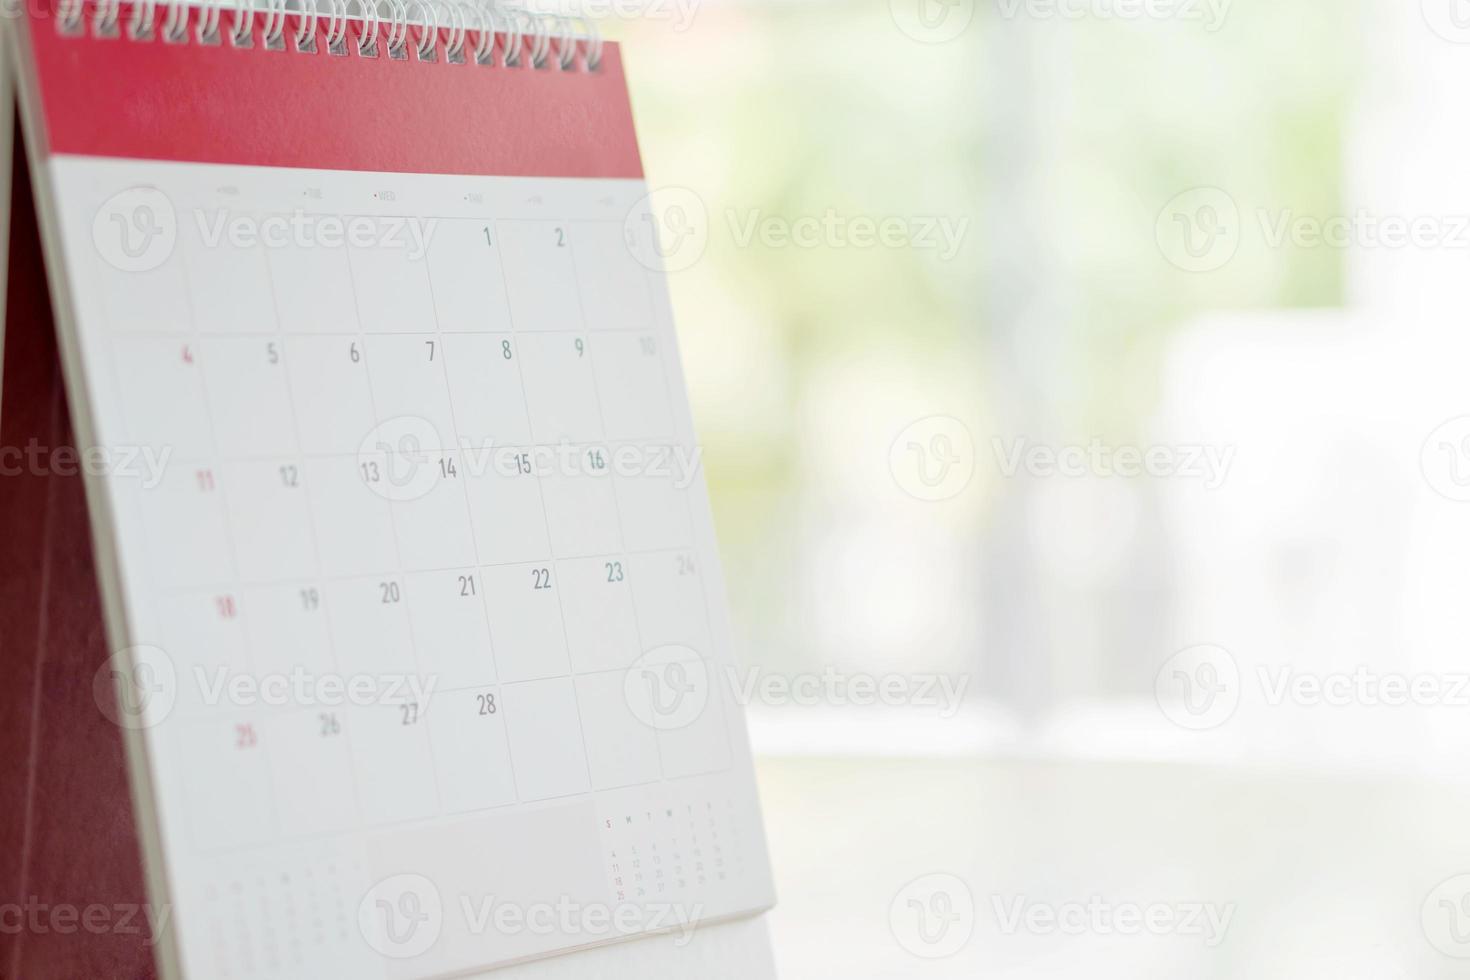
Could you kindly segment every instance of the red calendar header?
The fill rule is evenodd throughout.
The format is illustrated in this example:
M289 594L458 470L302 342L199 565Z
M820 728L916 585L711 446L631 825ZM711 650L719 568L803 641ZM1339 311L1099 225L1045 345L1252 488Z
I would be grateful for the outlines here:
M234 13L227 9L220 20L220 43L201 44L193 33L202 11L192 8L185 41L130 37L131 4L123 4L112 37L97 37L90 3L78 31L63 33L53 12L32 8L26 20L49 153L210 163L383 172L593 178L639 178L642 170L618 46L607 43L597 68L589 71L583 58L564 70L553 55L545 67L505 66L498 46L493 66L447 60L443 32L433 41L434 61L421 60L410 41L405 60L388 58L380 41L377 57L357 53L358 21L350 22L346 55L327 52L328 18L317 22L315 52L298 51L292 37L300 22L288 17L283 50L266 46L264 14L255 15L248 48L230 43ZM155 24L161 24L167 6L159 3Z

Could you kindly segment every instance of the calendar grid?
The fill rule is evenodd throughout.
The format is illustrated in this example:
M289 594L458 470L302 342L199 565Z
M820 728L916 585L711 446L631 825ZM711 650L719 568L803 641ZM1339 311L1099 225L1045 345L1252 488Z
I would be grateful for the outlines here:
M113 391L121 393L123 373L114 344L105 347L105 362ZM155 576L163 564L151 535L144 534L138 543L145 567L154 570ZM144 601L156 629L163 623L162 604L164 597L157 592L148 592ZM173 745L161 750L156 746L150 746L150 760L155 769L166 769ZM94 251L89 250L85 253L93 280L102 277L103 257ZM135 432L137 420L128 417L127 413L121 413L120 422L135 443L142 443ZM112 326L114 312L106 301L98 303L98 317ZM189 308L190 336L197 335L197 323L194 312ZM233 567L236 561L232 541L230 560ZM138 506L141 502L134 497L130 502ZM198 845L197 827L192 835ZM214 437L213 427L211 422L211 441ZM172 335L169 339L177 339L177 335ZM273 803L273 816L277 809ZM121 514L115 514L115 519L120 518Z
M469 541L476 560L477 580L482 584L477 599L486 626L489 643L488 651L498 688L503 690L504 684L496 655L495 636L496 628L492 622L488 606L483 574L478 571L483 566L474 521L474 510L465 481L460 480L460 487L465 506L466 520L470 530ZM442 325L434 290L432 269L426 266L425 275L431 300L434 304L433 312L436 326L436 334L442 351ZM510 785L515 796L513 803L520 801L519 788L516 778L514 752L507 752L507 759L510 775ZM454 427L456 435L461 432L452 395L449 402L451 423ZM440 358L440 372L447 390L451 388L446 359Z
M370 569L337 575L325 574L317 576L294 576L288 579L253 580L244 578L214 581L187 586L179 586L161 590L160 594L168 598L198 595L211 595L234 588L255 589L281 585L302 586L340 584L388 577L396 579L412 575L443 574L522 566L536 563L512 559L512 561L433 567L414 567L402 573L386 568ZM570 555L564 558L547 560L574 561L586 561L627 557L674 556L689 555L692 547L673 547Z
M701 604L707 631L713 645L719 633L715 626L710 594L714 580L706 579L701 571L700 576ZM695 494L684 493L681 502L691 534L696 527L713 526L695 520ZM651 305L656 306L659 299L671 304L672 300L665 287L660 289L661 295L654 295L655 287L651 280L645 279ZM695 473L694 478L698 490L703 491L702 499L709 500L702 473ZM713 665L720 661L713 646L707 656L707 662ZM670 364L677 368L677 358L664 361L666 372ZM671 339L677 341L671 322L669 332ZM698 542L691 541L691 549L697 549ZM668 395L672 403L672 391ZM725 735L728 741L728 730Z
M475 814L486 814L523 808L549 808L556 804L579 799L595 799L604 791L593 788L586 790L526 801L512 800L485 806L469 812ZM415 828L430 828L442 824L443 814L435 813L430 815L409 817L363 826L359 829L374 833ZM675 786L681 783L702 781L709 778L710 773L692 773L677 775L616 787L617 790L637 790L657 786ZM340 831L330 829L294 833L288 836L293 845L333 839ZM253 843L243 843L218 846L209 850L216 855L249 854L258 850L260 845Z
M122 372L115 344L107 344L106 349L106 367L111 388L116 392L122 392ZM145 555L144 564L151 569L156 569L160 563L150 535L143 535L139 545ZM90 278L96 280L101 278L103 257L94 250L84 250ZM111 333L115 333L114 312L106 302L98 301L97 315ZM148 610L154 623L162 623L159 597L156 593L149 596L147 602ZM134 421L124 414L119 421L135 445L145 444L134 430ZM84 215L90 212L90 208L83 207L78 209ZM134 498L128 502L138 505L138 501Z
M245 339L350 337L358 335L353 331L331 330L282 330L278 332L244 331L231 330L227 333L223 332L202 334L207 337L219 337L226 336ZM375 329L366 333L366 337L426 337L432 334L455 336L513 335L511 330L479 330L445 329L433 331L396 331ZM177 339L188 332L132 328L124 333L130 337L160 339ZM651 331L645 327L617 327L604 326L596 328L595 335L648 335ZM552 335L585 336L589 331L553 328L539 328L528 335Z
M335 631L332 627L331 602L323 595L321 609L325 625L326 644L333 668L338 676L345 676L341 652L338 648ZM294 458L303 473L305 460L300 449L302 443L300 423L291 386L287 383L285 390L290 408L293 432L298 451ZM311 543L312 559L316 575L315 581L324 581L324 569L318 532L314 522L309 522L309 539ZM363 811L358 775L350 765L347 779L352 788L354 824L361 824ZM272 310L275 315L278 334L281 328L280 301L272 279L273 273L268 262L263 262L265 275L271 286ZM354 757L352 746L352 725L346 725L339 733L343 740L349 761ZM310 487L303 482L303 489L310 498ZM243 589L252 587L243 583L237 583L236 588Z
M524 807L541 808L576 799L595 799L605 790L592 789L526 801L512 800L480 807L466 813L484 814L517 809ZM435 813L431 815L408 817L360 827L355 829L377 833L395 830L433 827L442 823L444 814ZM617 790L636 790L659 786L676 786L682 783L696 782L708 779L711 773L686 773L614 787ZM335 829L296 832L288 835L293 845L333 839L341 832ZM213 847L208 849L214 855L249 854L260 850L257 843L241 843Z
M199 315L195 299L189 286L190 272L186 264L182 263L179 272L183 300L191 329L191 348L196 358L202 351ZM210 434L211 446L215 459L219 456L218 434L207 391L203 399L204 423ZM231 513L229 489L214 474L215 467L211 464L209 470L212 490L217 480L221 510L228 525ZM267 772L271 770L271 755L268 740L260 739L253 722L244 723L256 742L252 747L259 749ZM255 670L255 649L249 638L251 629L248 620L241 618L240 628L244 639L245 655L249 669ZM228 536L231 567L234 577L240 574L239 552L232 536ZM280 803L272 793L269 803L273 823L279 828L281 822ZM207 374L201 361L195 368L207 378ZM232 618L239 615L232 605Z
M555 599L563 644L568 656L568 678L575 698L575 681L571 672L570 637L566 627L565 612L558 588ZM591 791L593 783L585 725L579 711L576 721L587 788ZM529 423L531 410L519 349L514 359L523 407ZM541 512L549 549L552 539L550 520L546 513L544 489L537 480L537 494L541 504ZM496 251L496 268L504 289L508 294L509 282L498 249ZM514 310L507 305L507 319L512 335L519 337L520 332L516 327ZM556 580L561 579L559 566Z
M440 447L423 455L455 456L461 459L470 454L482 454L488 452L511 452L531 450L558 450L608 447L612 449L627 447L648 450L673 450L678 445L677 441L665 436L652 436L645 438L622 438L597 442L523 442L470 447L456 446ZM361 452L345 451L306 451L232 455L221 460L217 457L188 456L176 457L170 454L169 462L183 466L210 466L218 461L228 463L272 463L287 459L303 461L328 461L361 458ZM615 480L615 476L593 478Z
M346 267L353 302L352 307L357 329L357 338L366 351L366 335L363 326L360 294L352 261L353 250L348 249ZM402 547L397 516L391 506L387 510L396 567L396 577L400 580L407 580L402 560ZM414 673L418 676L424 676L419 661L419 655L412 638L413 621L411 603L404 606L403 614L409 630L409 655L413 662ZM366 377L366 387L374 419L380 419L370 365L365 357L360 366ZM435 811L443 811L443 792L436 765L428 767L434 784Z
M544 680L561 678L531 678L494 683L490 685L482 684L471 684L449 687L434 686L429 696L428 716L432 715L436 699L451 695L483 691L488 687L499 689L510 688L526 684L535 684ZM318 706L308 703L271 704L254 710L264 717L278 717L308 710L318 710ZM617 667L587 669L579 672L577 676L587 677L614 676L626 676L626 668ZM187 714L191 720L205 720L213 715L213 707ZM626 788L642 785L654 785L662 779L649 779L608 788ZM543 798L525 801L513 800L507 803L526 802L541 802Z
M483 137L453 140L469 163L401 172L402 161L445 151L442 140L301 140L290 98L284 122L203 161L199 131L141 152L141 142L90 151L82 134L38 157L54 207L38 208L53 287L71 294L58 310L79 429L96 431L104 462L84 468L99 527L111 643L161 652L158 688L138 671L123 679L160 709L129 737L135 789L151 885L178 915L159 961L166 973L243 978L462 976L602 942L573 934L505 936L452 915L477 888L516 905L548 894L603 907L680 901L701 923L756 913L772 903L748 749L740 744L728 624L718 606L719 573L700 466L669 305L644 251L654 215L633 139L616 45L602 70L546 96L568 124L487 165ZM430 910L392 882L414 876L430 883L446 914L430 951L401 957L380 943ZM42 88L77 81L63 46L93 42L42 30ZM372 103L423 122L422 88L406 78L380 89ZM79 130L152 136L109 111ZM506 103L517 117L540 98L535 73L510 77L530 97ZM249 155L287 132L288 153L267 163ZM439 102L456 99L450 79L425 80ZM462 122L486 106L478 95L457 103ZM251 71L257 55L240 55L226 71ZM98 42L91 53L116 60L124 49ZM341 68L306 58L301 72Z
M661 324L650 297L648 319L629 325L588 322L588 296L582 291L582 240L570 235L566 257L573 287L567 296L583 328L568 329L545 323L527 330L508 303L498 322L491 316L490 329L456 330L446 324L433 264L426 261L420 269L428 303L420 312L428 329L398 330L370 329L364 314L363 269L354 248L346 248L345 287L353 293L337 324L344 326L349 315L353 329L291 330L281 306L285 301L282 288L274 280L279 266L273 261L262 261L275 330L249 329L248 322L227 330L206 330L196 317L190 319L191 364L210 382L204 385L205 398L212 400L217 394L216 374L232 371L229 359L249 352L248 348L229 348L231 340L281 344L279 356L274 347L263 347L259 355L284 374L269 383L281 385L288 430L282 431L278 447L252 451L249 446L270 446L269 441L242 442L239 436L227 451L213 417L209 418L209 450L196 455L184 451L171 464L182 469L197 466L206 468L216 480L231 550L230 571L219 579L206 574L191 577L187 583L161 586L156 594L169 600L190 601L223 597L238 605L241 632L253 632L259 598L251 594L272 589L320 590L322 650L337 675L351 674L358 666L343 648L339 628L344 609L345 589L368 589L373 582L402 590L402 609L395 614L405 624L404 643L392 647L391 656L404 658L417 677L440 676L440 665L427 663L419 636L421 591L436 576L465 575L477 584L478 616L490 640L484 651L494 682L463 682L432 690L421 721L429 726L416 735L426 747L433 798L422 811L399 817L374 816L364 799L363 758L355 741L361 733L352 710L342 713L346 721L336 734L349 761L345 775L352 794L351 813L344 824L317 829L286 825L272 793L275 835L293 840L308 840L344 832L374 831L428 825L454 814L487 812L589 797L613 790L637 790L662 784L675 786L725 769L690 767L688 760L672 768L665 745L673 734L650 727L648 764L643 773L605 769L594 771L592 730L587 719L599 709L588 703L582 681L595 680L606 682L599 689L611 691L617 679L625 677L630 664L599 665L588 650L573 647L569 605L575 594L566 590L576 575L581 574L584 588L589 588L588 565L628 565L629 561L666 559L671 563L692 562L700 543L690 532L695 523L686 483L673 484L674 472L658 477L672 486L679 520L666 525L673 532L656 543L644 533L648 546L631 546L625 495L642 473L618 475L579 471L576 479L602 482L600 491L608 504L606 534L597 539L604 547L575 548L576 536L554 533L547 483L558 475L545 468L549 461L524 474L541 514L535 519L545 535L543 558L534 558L529 554L487 556L481 547L481 532L475 502L471 499L468 462L476 448L458 442L462 426L460 385L465 379L454 374L452 337L479 336L496 345L503 338L513 343L514 357L507 356L519 410L525 417L529 439L510 441L500 447L486 439L485 451L517 452L576 451L579 459L589 450L614 450L630 447L669 453L687 444L674 421L670 358L676 357L671 334ZM394 350L384 340L423 341L432 344L430 359L439 362L433 368L421 363L413 369L432 372L434 388L398 395L398 410L433 415L429 402L415 410L414 397L443 399L444 414L439 416L449 440L425 456L462 463L459 491L454 495L463 506L462 528L469 562L430 564L407 560L404 538L405 528L397 499L388 495L382 508L391 549L382 555L389 560L356 565L329 567L316 518L308 521L304 536L310 560L292 575L269 577L247 574L235 552L235 537L242 527L228 506L230 498L238 492L235 468L252 465L266 472L285 466L294 468L289 493L299 487L311 516L336 507L333 488L321 482L324 472L312 464L359 463L362 453L323 445L319 437L313 442L303 424L297 386L313 376L297 374L302 367L311 365L310 352L289 343L296 339L317 341L316 357L343 358L335 377L354 378L365 394L363 428L388 422L379 373ZM506 775L505 796L496 800L481 796L451 805L445 786L447 760L438 758L436 726L443 724L444 712L456 709L457 699L477 694L506 695L506 705L519 705L516 691L545 691L548 680L566 683L570 711L564 723L567 736L575 724L580 750L578 788L572 792L526 791L516 760L524 746L516 742L508 720L502 715ZM499 625L491 610L487 571L531 567L541 563L555 570L555 623L568 662L563 669L557 663L533 676L518 676L500 664ZM532 402L532 381L525 358L538 351L544 361L561 341L575 345L586 385L589 427L557 442L545 438L552 430ZM653 358L640 395L653 398L642 417L623 408L618 427L611 424L603 370L613 370L618 357L640 356ZM668 602L673 596L660 584L645 596L634 587L643 573L630 566L618 581L615 605L627 610L631 641L629 656L646 654L649 631L644 602ZM249 717L264 726L257 748L267 773L274 769L271 758L273 720L311 714L316 710L296 702L262 705L231 714ZM699 619L687 627L712 638L713 624L703 574L694 571L693 587L701 593L690 613ZM166 343L183 339L177 332L131 330L113 334L118 338ZM493 248L491 257L502 297L517 287L510 282L500 248ZM629 419L652 418L648 436L629 436ZM255 842L213 844L208 850L226 853L250 851ZM713 713L718 738L728 748L719 705L712 701L704 710ZM255 660L258 638L246 636L245 646L253 673L262 669ZM214 710L186 711L184 718L201 722L224 715ZM698 656L711 673L717 665L713 649L701 649ZM629 346L621 356L607 342L612 337L629 338ZM642 293L651 297L649 278L639 275ZM562 383L544 376L550 361L544 362L540 384ZM345 363L349 350L353 355L351 368ZM365 602L360 593L350 603Z
M632 612L640 656L647 652L636 602L632 602ZM627 547L626 536L620 504L614 491L614 507L618 514L618 538L621 552L626 553ZM606 414L602 404L602 398L597 386L595 370L592 376L594 399L597 403L600 423L605 435L607 431ZM666 775L661 742L656 731L652 742L657 756L660 776ZM569 250L574 279L577 278L577 243L572 241ZM576 293L578 308L585 324L586 312L580 289Z

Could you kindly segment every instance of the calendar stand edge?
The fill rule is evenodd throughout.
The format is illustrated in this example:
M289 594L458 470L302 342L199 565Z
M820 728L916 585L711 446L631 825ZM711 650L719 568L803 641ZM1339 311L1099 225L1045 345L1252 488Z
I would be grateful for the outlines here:
M11 803L0 816L0 900L24 916L18 931L0 928L0 978L151 980L158 975L148 938L147 895L122 731L107 718L94 698L94 677L110 657L94 557L91 524L68 408L24 142L11 120L8 254L0 396L0 443L8 459L0 484L0 535L10 559L0 580L0 653L8 675L0 705L0 782L11 788Z

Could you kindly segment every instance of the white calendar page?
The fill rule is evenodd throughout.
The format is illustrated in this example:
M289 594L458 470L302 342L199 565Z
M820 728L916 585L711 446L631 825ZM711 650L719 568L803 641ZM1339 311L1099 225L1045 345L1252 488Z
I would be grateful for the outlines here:
M653 931L684 939L695 924L770 906L771 886L742 715L722 679L733 660L715 544L665 289L636 246L646 207L642 182L335 172L57 156L48 163L94 440L119 462L105 477L137 711L120 719L143 738L182 971L185 976L439 976Z

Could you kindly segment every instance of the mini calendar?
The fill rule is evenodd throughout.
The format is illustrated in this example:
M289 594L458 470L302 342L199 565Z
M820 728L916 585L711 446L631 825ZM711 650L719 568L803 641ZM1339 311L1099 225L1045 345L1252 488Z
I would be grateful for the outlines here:
M53 332L86 505L58 524L56 494L38 503L52 554L59 534L90 555L99 621L64 688L85 690L125 753L127 797L118 801L158 927L137 946L158 976L197 978L447 977L637 936L685 943L701 925L766 909L774 900L742 711L726 679L735 660L712 522L663 273L659 220L644 183L618 49L580 23L487 5L442 2L229 7L86 0L32 11L11 32L25 143L16 160L5 406L46 386L19 358ZM46 288L26 297L20 254L44 271ZM64 728L46 741L65 754Z

